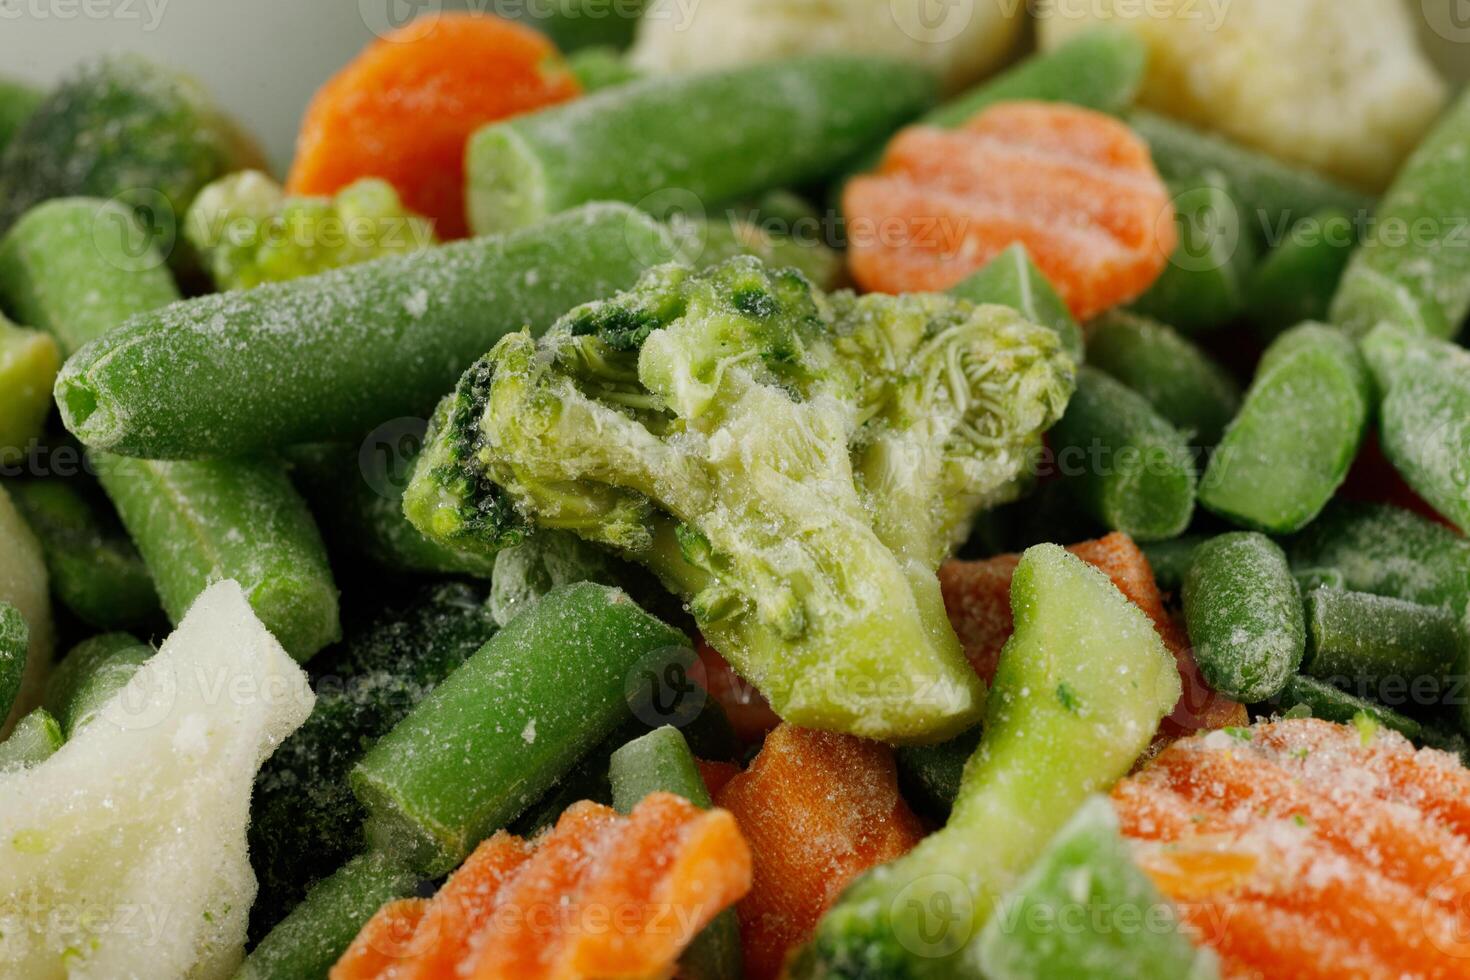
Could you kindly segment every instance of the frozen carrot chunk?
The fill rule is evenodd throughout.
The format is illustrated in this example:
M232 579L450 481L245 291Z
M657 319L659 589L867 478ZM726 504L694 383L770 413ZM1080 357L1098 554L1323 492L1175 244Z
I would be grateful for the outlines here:
M400 965L408 962L415 951L415 939L418 927L431 904L426 899L412 898L391 902L385 905L363 926L358 935L330 971L330 980L382 980L395 976Z
M697 647L698 658L704 673L703 682L707 692L723 709L736 735L742 742L757 742L781 722L763 695L752 685L739 676L721 654L702 640Z

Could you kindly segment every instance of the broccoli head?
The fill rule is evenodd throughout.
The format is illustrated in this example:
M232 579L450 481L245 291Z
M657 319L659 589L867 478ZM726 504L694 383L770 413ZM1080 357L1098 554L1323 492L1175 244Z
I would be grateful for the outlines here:
M220 290L248 288L264 283L287 280L383 256L420 250L435 243L430 220L405 209L392 185L372 177L349 184L332 197L290 197L265 174L255 171L240 171L206 185L190 207L185 220L185 237L196 250Z
M753 257L738 257L702 272L671 265L650 270L633 290L571 311L538 341L525 332L505 337L440 406L405 500L407 515L424 533L459 547L499 548L529 524L574 532L644 563L685 600L705 635L789 722L898 742L944 739L978 720L984 692L948 624L934 571L978 510L1014 496L1030 451L1065 408L1075 369L1053 333L1004 308L938 296L825 296L795 269L769 270Z

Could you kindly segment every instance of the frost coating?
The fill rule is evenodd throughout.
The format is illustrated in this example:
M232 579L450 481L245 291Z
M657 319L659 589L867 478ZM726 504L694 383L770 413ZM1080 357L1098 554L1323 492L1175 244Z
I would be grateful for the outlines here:
M8 602L17 609L29 627L27 659L19 695L9 718L0 718L0 733L7 732L10 725L38 701L45 670L52 658L54 638L48 588L48 577L40 544L4 490L0 487L0 585L0 601Z
M314 701L304 674L256 619L238 585L228 580L206 590L160 650L90 724L44 763L0 778L0 974L28 978L227 977L242 959L247 912L256 892L244 844L251 784L259 764L308 716Z

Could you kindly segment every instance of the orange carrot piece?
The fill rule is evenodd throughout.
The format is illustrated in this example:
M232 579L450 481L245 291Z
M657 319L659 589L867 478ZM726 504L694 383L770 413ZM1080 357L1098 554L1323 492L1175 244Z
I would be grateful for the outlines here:
M397 970L417 952L416 936L418 927L430 904L427 899L411 898L391 902L385 905L363 926L358 935L329 972L329 980L387 980L398 977Z
M1228 975L1299 980L1342 980L1345 976L1370 980L1391 980L1401 976L1371 954L1358 950L1352 941L1318 928L1302 917L1250 900L1187 903L1182 909L1185 921L1219 953Z
M724 710L738 739L744 742L758 742L781 721L758 690L739 676L719 652L701 640L696 650L704 673L703 682L707 692Z
M1159 277L1178 242L1172 202L1144 143L1120 121L1103 114L1059 103L1014 102L993 105L956 130L917 126L901 131L891 142L877 173L849 181L843 203L850 233L849 262L853 277L865 290L886 292L939 291L957 284L1011 244L1022 242L1079 319L1085 320L1142 294Z
M772 980L779 975L788 951L808 939L818 920L850 880L870 867L897 858L915 846L923 835L922 825L898 793L896 767L888 747L841 734L808 730L784 723L770 734L748 771L732 780L718 795L716 803L733 814L751 848L754 875L750 893L737 907L746 972L749 980Z
M743 772L740 767L732 763L727 762L696 759L696 765L699 770L702 780L711 799L716 798L726 785L736 776Z
M315 94L303 120L286 189L295 194L331 194L361 177L382 177L394 186L406 206L435 220L436 233L446 240L467 234L464 200L464 150L469 136L484 124L570 99L581 92L577 82L560 60L552 43L536 30L483 13L440 13L416 20L370 45Z
M948 617L960 640L967 658L975 671L989 684L994 678L1002 648L1014 629L1009 598L1010 584L1019 560L1019 555L1006 554L979 561L947 561L939 568L939 579Z
M531 856L532 848L522 839L503 832L499 832L479 845L438 891L419 924L415 935L417 950L415 957L401 968L393 980L457 980L457 968L469 952L472 939L489 920L496 909L501 889L512 875Z

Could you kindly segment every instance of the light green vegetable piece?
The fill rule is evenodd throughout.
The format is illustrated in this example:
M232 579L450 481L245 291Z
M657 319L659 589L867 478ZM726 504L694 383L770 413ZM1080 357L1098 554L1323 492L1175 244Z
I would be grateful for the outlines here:
M32 441L39 439L51 407L51 388L61 364L61 356L55 340L44 333L15 326L0 313L0 462L9 462L21 456Z
M980 306L938 295L884 296L821 295L800 274L741 257L702 274L671 265L653 270L630 292L571 311L539 344L527 334L510 335L462 379L458 392L441 403L404 505L418 528L455 546L496 547L525 515L544 528L570 530L645 564L690 605L704 636L793 723L897 741L939 741L978 721L983 693L948 623L934 573L982 508L1013 498L1042 432L1060 415L1072 386L1072 366L1054 333L1001 306Z
M29 628L29 640L20 690L6 717L0 717L0 738L19 717L39 702L43 681L52 661L54 638L48 575L41 546L3 486L0 484L0 557L0 600L16 608Z
M53 716L43 708L37 708L19 720L7 738L0 742L0 773L32 766L46 760L58 750L65 741L61 727Z
M613 560L607 551L568 532L542 529L530 535L523 541L496 554L488 606L492 617L498 625L503 627L519 614L535 606L547 593L560 586L586 581L607 585L617 585Z
M288 280L384 256L412 252L434 245L432 221L405 209L391 184L376 178L363 178L345 187L331 197L289 197L280 186L260 171L247 170L219 179L201 190L185 217L185 234L220 290L245 289L264 283Z
M980 304L994 303L1011 307L1032 322L1052 328L1058 335L1067 354L1080 364L1085 355L1082 331L1065 302L1031 257L1024 244L1017 243L1004 250L979 270L946 292L950 295Z
M19 693L26 665L30 631L21 613L11 604L0 600L0 716L8 715Z
M792 972L795 978L979 978L985 975L977 938L999 902L1090 794L1105 790L1130 770L1178 699L1181 689L1176 663L1145 614L1127 601L1104 575L1055 545L1039 545L1024 553L1012 582L1011 603L1016 629L1002 652L979 747L969 762L949 823L903 858L870 871L847 889L821 922Z
M26 942L0 944L0 974L17 977L220 977L230 975L243 958L247 914L256 889L245 850L250 794L255 770L278 743L307 718L314 701L306 676L255 617L238 585L222 581L203 594L154 658L55 755L29 768L0 774L0 903L36 910ZM149 916L120 920L125 909L148 909ZM75 909L97 910L98 915L73 915Z
M125 633L109 633L90 638L74 646L59 662L48 678L45 690L44 705L56 718L68 739L81 726L90 721L155 653L152 647Z

